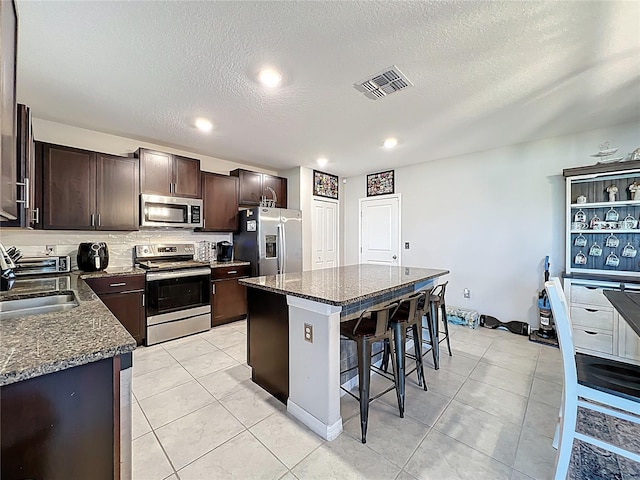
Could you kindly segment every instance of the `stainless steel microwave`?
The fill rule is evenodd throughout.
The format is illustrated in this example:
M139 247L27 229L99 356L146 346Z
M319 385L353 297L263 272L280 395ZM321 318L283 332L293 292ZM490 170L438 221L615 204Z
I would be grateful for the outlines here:
M203 220L202 216L203 206L203 201L199 199L186 198L141 194L140 223L141 227L165 227L188 228L192 229L196 228L203 227Z

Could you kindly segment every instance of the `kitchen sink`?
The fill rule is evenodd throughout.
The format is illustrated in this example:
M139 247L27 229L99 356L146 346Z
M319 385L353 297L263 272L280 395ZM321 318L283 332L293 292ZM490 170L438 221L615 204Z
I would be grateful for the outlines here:
M61 294L4 301L0 302L0 320L5 320L18 318L27 316L68 311L79 305L75 295L70 294Z

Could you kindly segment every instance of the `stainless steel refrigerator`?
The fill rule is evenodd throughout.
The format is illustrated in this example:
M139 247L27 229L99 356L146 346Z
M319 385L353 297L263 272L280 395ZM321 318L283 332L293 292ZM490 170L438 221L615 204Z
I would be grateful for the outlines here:
M254 208L239 212L240 220L239 232L234 235L234 260L250 261L252 268L252 276L273 275L283 273L302 272L302 216L300 210L259 207Z

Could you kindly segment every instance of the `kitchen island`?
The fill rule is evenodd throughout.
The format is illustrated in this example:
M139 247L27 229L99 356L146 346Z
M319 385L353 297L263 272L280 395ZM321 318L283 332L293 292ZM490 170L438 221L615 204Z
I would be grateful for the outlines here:
M248 362L252 369L252 379L284 403L291 414L325 439L332 440L342 432L340 409L341 362L340 335L340 323L358 316L362 310L387 304L409 295L415 291L429 286L439 277L450 272L442 269L376 265L353 265L349 266L244 279L239 282L247 287L248 309Z
M53 480L75 478L110 479L131 477L130 441L131 435L131 375L132 355L136 342L87 284L78 272L65 275L19 279L12 290L0 293L0 383L1 439L0 477L4 479L45 478ZM12 315L7 302L25 299L43 299L57 297L73 299L75 304L69 309L48 313ZM125 269L108 275L129 275L137 273L134 269Z

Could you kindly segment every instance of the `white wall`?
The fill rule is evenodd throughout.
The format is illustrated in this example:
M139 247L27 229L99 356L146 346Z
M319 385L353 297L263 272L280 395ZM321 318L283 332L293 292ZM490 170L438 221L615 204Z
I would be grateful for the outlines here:
M129 138L117 136L45 120L34 118L33 123L34 136L36 140L106 153L116 155L127 156L141 147L159 150L165 152L200 159L202 171L226 174L237 168L241 168L275 175L276 171L228 161L214 157L208 156Z
M537 294L542 287L544 256L550 255L551 275L560 275L564 268L564 180L561 172L565 168L594 164L597 160L589 155L595 153L602 142L609 141L624 155L640 146L640 124L634 123L620 126L423 163L395 169L395 191L402 194L402 244L409 241L411 249L402 251L403 265L442 268L452 271L443 281L448 279L447 304L476 309L481 313L492 315L503 321L516 320L538 325L536 304ZM358 199L366 196L365 175L349 178L343 189L344 206L343 237L345 265L358 263ZM463 288L471 289L471 299L463 299Z
M279 173L279 175L287 178L288 182L288 208L301 210L302 215L303 266L304 271L312 269L312 224L311 217L312 213L313 173L311 169L304 167L298 167Z
M6 246L15 245L21 248L25 256L39 255L45 252L45 245L56 245L58 255L70 255L74 267L78 242L103 241L107 243L110 251L110 266L130 266L133 262L133 246L138 244L168 242L191 243L207 240L212 241L232 240L232 235L228 233L198 233L188 230L171 229L145 230L137 232L57 231L28 230L1 228L0 233L0 242ZM236 168L244 168L271 174L276 174L275 170L268 170L231 162L213 157L205 156L160 145L117 136L34 118L33 122L34 136L37 140L118 155L127 156L139 147L145 147L194 158L201 159L201 170L225 174Z

